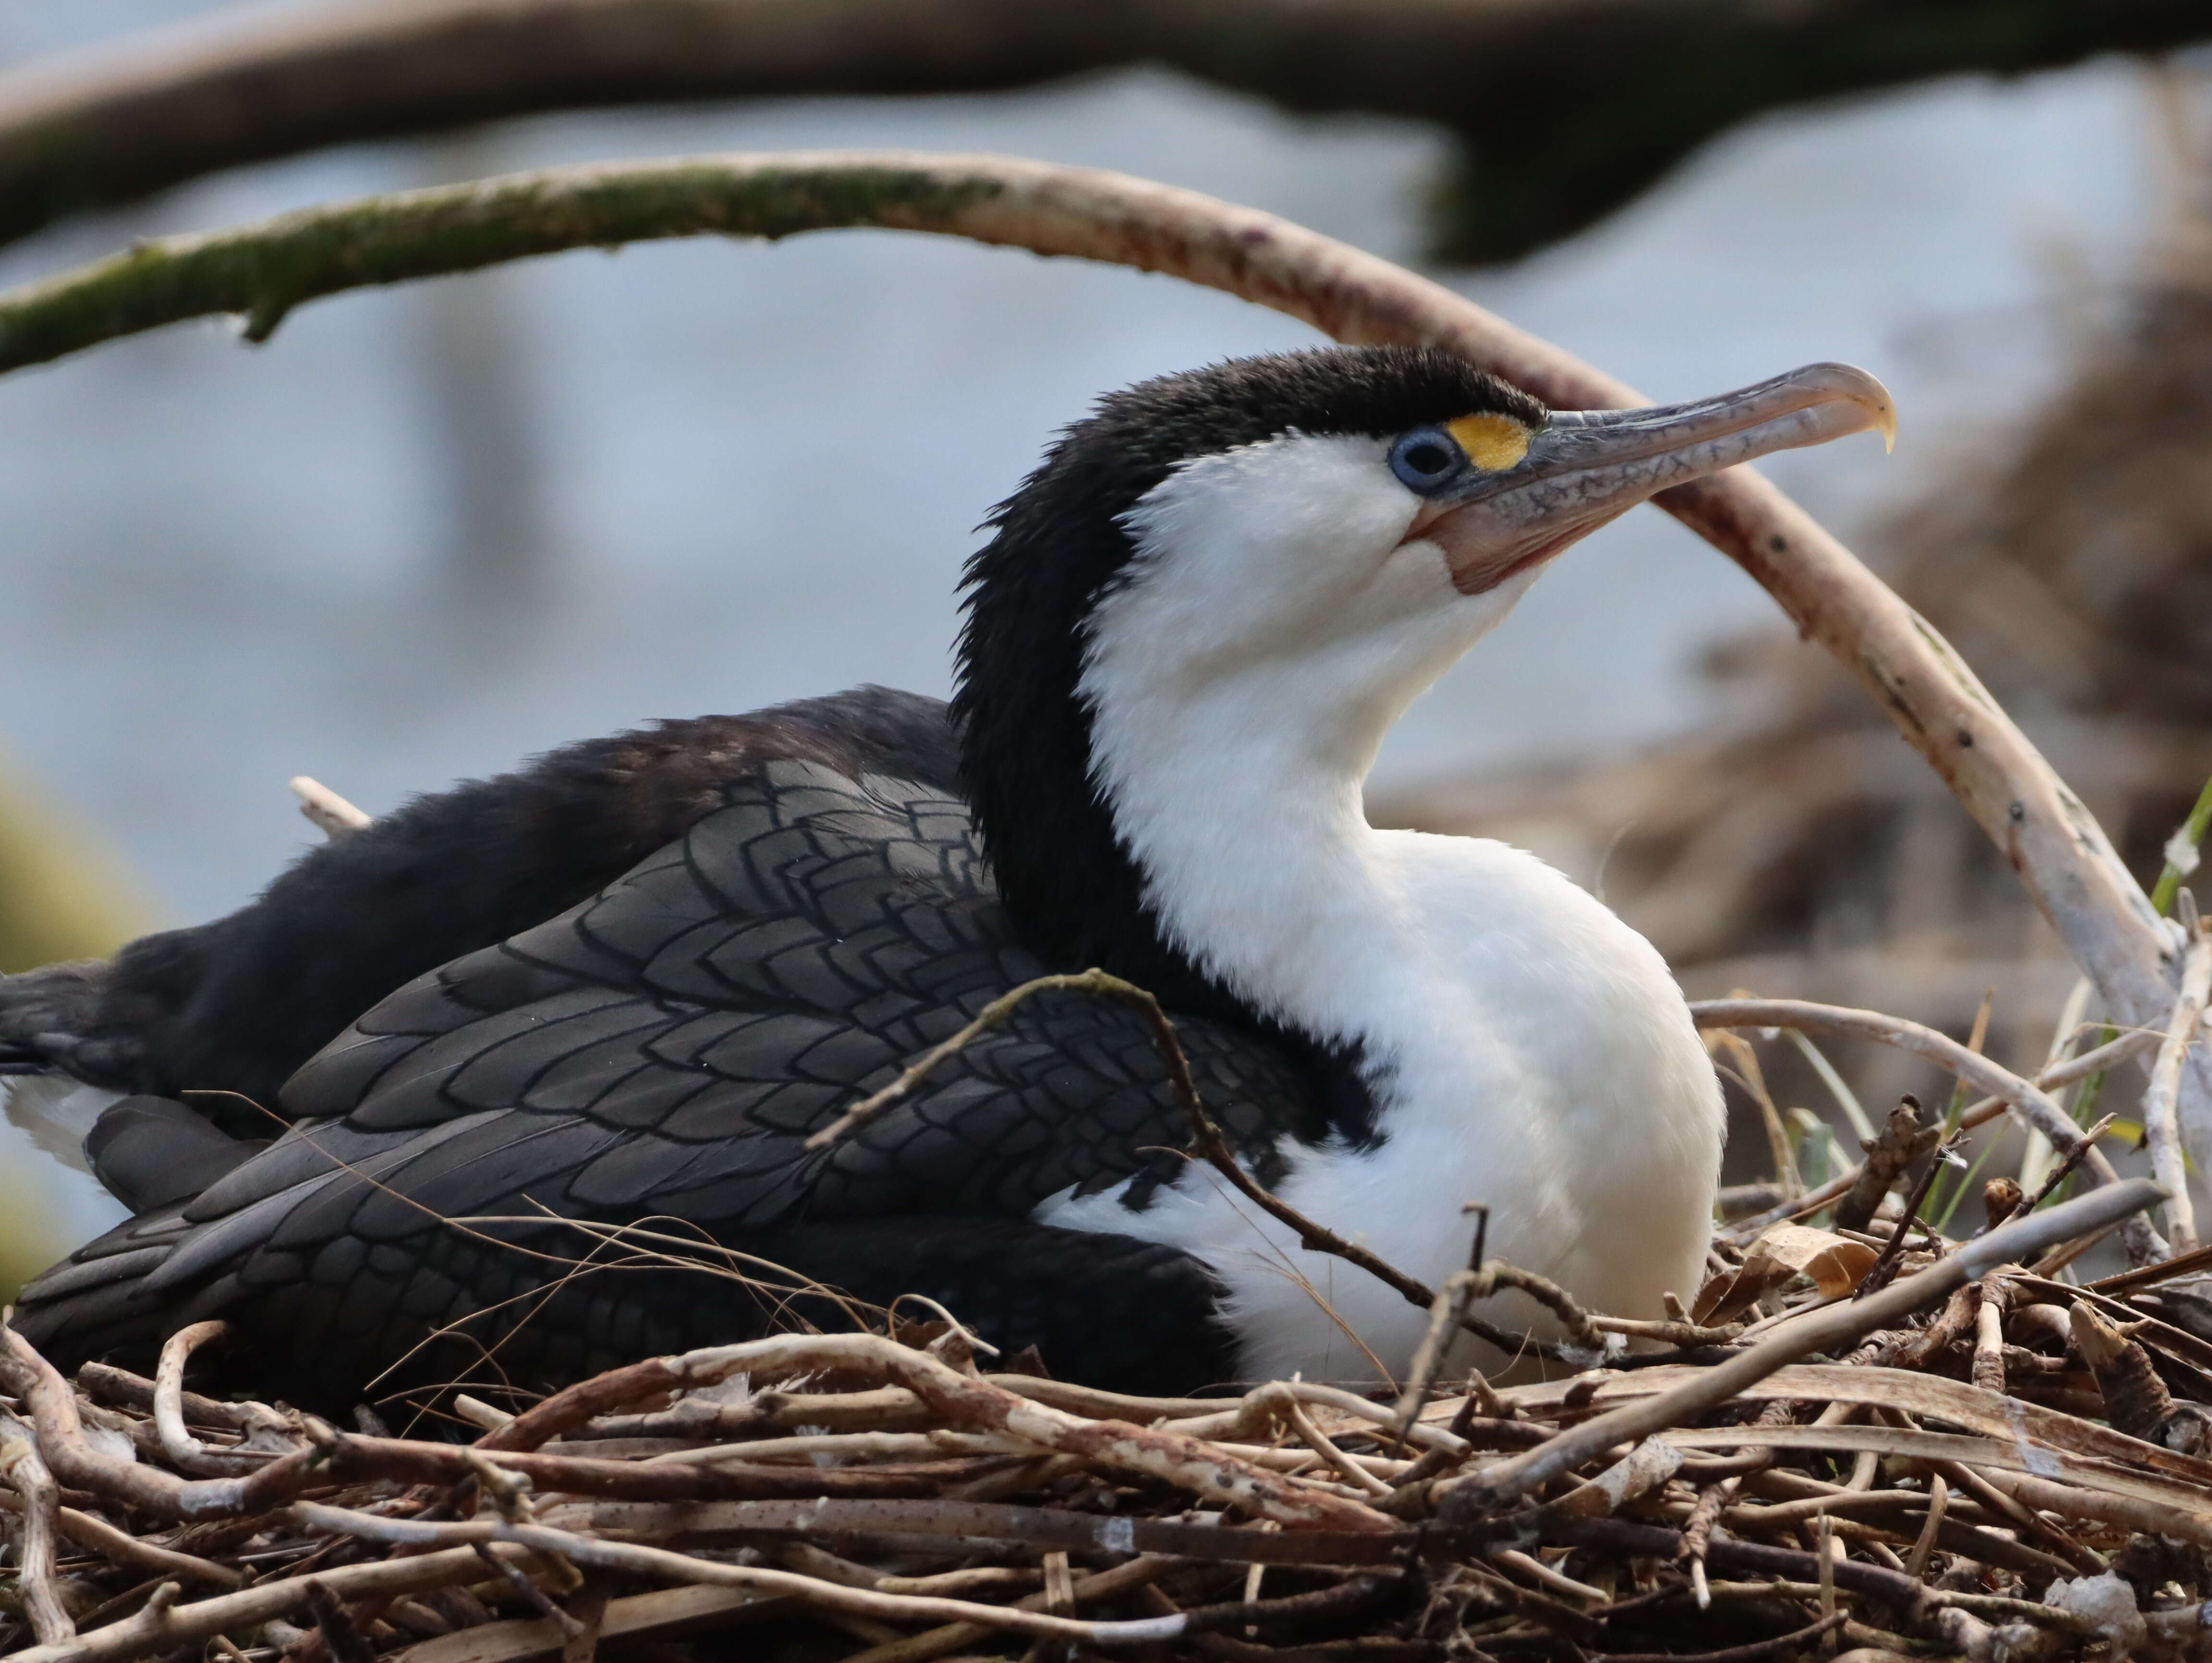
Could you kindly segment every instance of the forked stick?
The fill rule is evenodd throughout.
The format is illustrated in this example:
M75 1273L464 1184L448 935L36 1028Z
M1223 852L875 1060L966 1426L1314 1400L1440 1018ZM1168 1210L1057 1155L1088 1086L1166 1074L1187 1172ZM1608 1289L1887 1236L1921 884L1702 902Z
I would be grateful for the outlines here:
M2045 1137L2062 1154L2071 1154L2086 1142L2081 1127L2043 1089L1933 1029L1880 1012L1788 999L1734 998L1699 1002L1692 1006L1693 1019L1700 1028L1782 1027L1872 1040L1918 1055L2007 1105L2023 1126ZM2106 1157L2092 1144L2083 1157L2099 1183L2114 1183L2118 1176Z

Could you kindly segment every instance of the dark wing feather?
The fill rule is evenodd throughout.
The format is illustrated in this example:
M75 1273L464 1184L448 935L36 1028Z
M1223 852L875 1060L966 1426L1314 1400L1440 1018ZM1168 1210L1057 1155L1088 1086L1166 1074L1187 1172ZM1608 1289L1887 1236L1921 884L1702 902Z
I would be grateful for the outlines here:
M1189 1132L1146 1029L1127 1010L1074 992L1042 993L947 1063L915 1095L828 1150L807 1151L805 1138L1012 986L1046 971L1011 935L962 803L937 786L807 761L775 761L724 786L720 805L590 901L417 980L374 1008L291 1078L283 1100L301 1124L179 1211L127 1226L81 1256L123 1273L98 1284L70 1268L26 1292L24 1327L69 1355L139 1323L143 1343L176 1323L213 1314L298 1342L301 1393L341 1396L449 1323L470 1321L470 1336L424 1351L405 1375L440 1379L482 1364L471 1348L496 1343L499 1367L542 1382L647 1350L761 1332L787 1297L699 1272L635 1267L550 1286L589 1239L564 1226L441 1222L544 1215L619 1226L649 1215L874 1301L934 1288L995 1342L1059 1348L1061 1368L1147 1387L1216 1379L1225 1364L1206 1272L1182 1255L1127 1240L1045 1229L1028 1217L1050 1194L1150 1172L1171 1181ZM1182 1029L1208 1108L1266 1173L1285 1138L1319 1136L1322 1124L1289 1061L1249 1035L1201 1020ZM1085 1333L1117 1305L1160 1344L1120 1341L1121 1361ZM798 1308L814 1321L837 1320L834 1305L810 1297Z
M803 758L848 774L871 767L949 792L957 769L957 739L942 702L877 687L744 714L675 720L562 748L518 772L409 801L363 831L304 854L252 904L206 925L147 937L124 948L111 964L58 966L0 980L0 1073L53 1071L119 1090L169 1096L194 1091L193 1105L239 1135L256 1138L269 1131L267 1110L288 1077L362 1012L418 974L560 913L625 872L719 804L722 786L769 757Z

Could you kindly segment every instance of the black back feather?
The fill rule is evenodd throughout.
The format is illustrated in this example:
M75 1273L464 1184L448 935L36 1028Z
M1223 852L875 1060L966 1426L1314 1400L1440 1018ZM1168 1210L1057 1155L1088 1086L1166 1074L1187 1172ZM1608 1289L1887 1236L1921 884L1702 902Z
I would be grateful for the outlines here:
M518 771L413 799L360 833L310 851L277 877L254 903L206 925L149 936L127 945L109 966L60 965L8 980L0 989L0 1059L12 1041L38 1064L113 1089L167 1096L191 1090L196 1106L235 1137L265 1137L276 1129L279 1089L295 1068L382 998L420 974L544 921L592 894L720 804L723 786L769 755L849 769L883 768L947 791L957 789L955 749L939 704L877 687L743 714L674 720L561 748Z

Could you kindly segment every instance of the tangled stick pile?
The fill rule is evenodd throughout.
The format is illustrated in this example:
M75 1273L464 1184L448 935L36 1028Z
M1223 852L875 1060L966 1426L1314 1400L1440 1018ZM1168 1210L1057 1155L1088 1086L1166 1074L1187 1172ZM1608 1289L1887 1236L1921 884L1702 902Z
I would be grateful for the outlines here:
M33 1663L188 1657L480 1663L544 1656L671 1656L668 1636L859 1663L1079 1649L1263 1663L1540 1654L1577 1659L1691 1655L1746 1663L1840 1648L2002 1660L2101 1653L2179 1657L2211 1646L2212 1348L2154 1289L2182 1260L2085 1290L2043 1273L2160 1197L2138 1180L2020 1216L1960 1246L1897 1220L1865 1236L1784 1226L1834 1246L1794 1265L1775 1231L1722 1247L1698 1308L1729 1320L1682 1332L1686 1345L1633 1356L1598 1320L1540 1279L1494 1265L1437 1293L1427 1345L1395 1399L1291 1380L1220 1399L1133 1399L1032 1376L979 1374L966 1333L788 1335L642 1363L587 1381L511 1416L462 1396L473 1443L392 1435L369 1413L356 1434L280 1405L206 1399L181 1387L188 1358L222 1328L203 1323L171 1340L155 1380L94 1363L69 1383L12 1331L0 1330L0 1490L11 1547L0 1651ZM1568 1338L1539 1349L1584 1367L1545 1382L1499 1387L1437 1363L1465 1304L1508 1281L1542 1297Z
M222 1657L232 1663L470 1663L669 1655L669 1636L749 1628L742 1643L793 1660L894 1663L1025 1647L1025 1663L1068 1646L1257 1663L1486 1656L1759 1663L1838 1648L2005 1663L2047 1656L2212 1654L2212 1302L2167 1285L2207 1265L2184 1193L2118 1175L2046 1092L2148 1049L2168 1093L2201 1015L2212 938L2188 908L2193 974L2167 1033L2136 1029L2027 1081L1935 1031L1879 1014L1778 1000L1695 1006L1701 1026L1858 1033L1921 1054L1990 1096L1951 1118L1962 1129L2008 1112L2050 1134L2063 1159L2038 1194L1992 1182L1984 1229L1956 1242L1919 1219L1944 1132L1900 1111L1857 1168L1812 1192L1781 1172L1783 1199L1717 1241L1705 1286L1658 1321L1590 1314L1547 1278L1481 1255L1433 1290L1270 1194L1238 1166L1198 1101L1172 1028L1146 992L1097 970L1025 984L819 1135L828 1138L883 1107L1042 986L1078 986L1144 1014L1194 1130L1192 1153L1314 1249L1346 1259L1431 1311L1425 1341L1388 1396L1291 1379L1219 1399L1149 1399L976 1368L974 1338L952 1320L885 1333L797 1332L632 1364L508 1413L461 1393L438 1411L475 1441L393 1435L372 1409L352 1433L290 1408L185 1393L188 1362L225 1326L204 1321L171 1337L153 1381L96 1363L67 1382L22 1337L0 1326L0 1498L13 1574L0 1585L0 1653L34 1663ZM1462 1328L1544 1369L1539 1383L1498 1387L1451 1357ZM1474 1308L1509 1289L1547 1308L1553 1338L1504 1330ZM2085 1288L2057 1278L2115 1231L2139 1268ZM2097 1186L2071 1202L2044 1205L2076 1170ZM2169 1112L2154 1129L2179 1172L2178 1126ZM2143 1216L2162 1201L2176 1253Z

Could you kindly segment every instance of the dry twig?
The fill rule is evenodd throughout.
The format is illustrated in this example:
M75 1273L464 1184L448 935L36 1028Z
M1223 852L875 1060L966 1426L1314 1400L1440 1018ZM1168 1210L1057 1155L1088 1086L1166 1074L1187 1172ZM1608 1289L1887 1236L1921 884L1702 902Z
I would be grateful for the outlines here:
M57 1486L40 1454L34 1436L17 1418L0 1410L0 1476L22 1496L16 1555L16 1577L21 1605L40 1642L51 1646L73 1639L76 1628L62 1602L55 1582Z
M2174 1254L2193 1252L2198 1246L2178 1109L2184 1065L2197 1037L2212 986L2212 933L2197 914L2192 894L2182 890L2182 920L2188 942L2180 986L2153 1067L2141 1111L2157 1178L2171 1193L2165 1209Z

